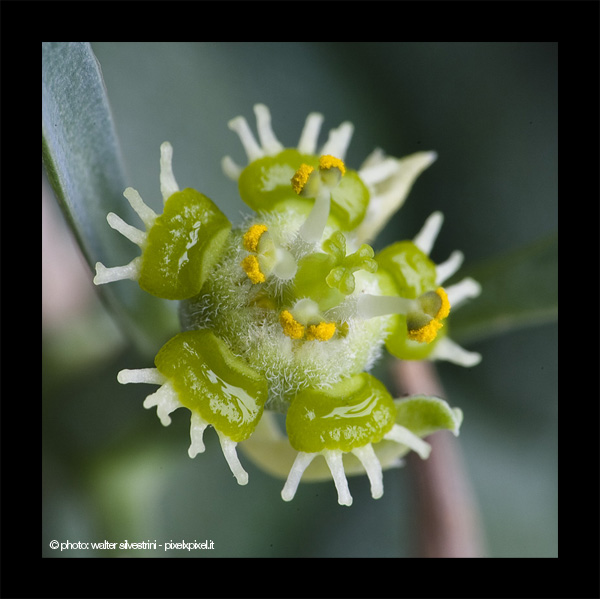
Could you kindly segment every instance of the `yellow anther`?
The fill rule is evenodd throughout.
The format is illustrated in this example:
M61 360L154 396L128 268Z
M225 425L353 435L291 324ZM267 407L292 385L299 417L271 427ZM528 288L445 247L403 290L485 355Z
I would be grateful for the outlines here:
M330 339L334 334L336 330L336 326L334 322L322 322L317 325L310 325L307 327L306 338L308 340L313 340L326 341Z
M345 173L345 165L343 161L333 156L329 155L322 155L319 160L319 167L323 170L327 170L333 168L338 168L343 176Z
M267 225L261 224L257 224L252 226L245 234L243 238L243 244L245 249L250 252L257 252L258 244L261 237L268 229Z
M445 291L441 286L434 292L440 297L441 301L441 306L435 316L436 319L441 320L446 318L449 314L451 306L447 295Z
M306 164L302 164L291 179L291 183L294 190L297 194L300 194L304 188L311 174L315 169L311 166Z
M285 334L293 339L301 339L304 335L305 327L294 319L293 315L287 310L283 310L280 314L279 320Z
M409 339L423 343L430 343L436 338L438 330L444 325L437 319L432 319L428 324L417 329L408 329L408 335Z
M266 279L264 274L260 270L259 262L257 257L253 255L249 255L242 261L241 265L245 272L252 282L254 284L265 282Z

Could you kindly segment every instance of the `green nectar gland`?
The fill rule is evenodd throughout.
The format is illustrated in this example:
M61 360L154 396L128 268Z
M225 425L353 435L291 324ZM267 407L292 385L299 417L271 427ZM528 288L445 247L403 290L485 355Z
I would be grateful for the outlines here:
M130 187L123 193L144 224L147 231L142 231L126 223L114 213L107 214L108 224L142 249L142 255L133 259L128 265L107 268L99 261L96 265L95 284L103 284L125 279L137 280L142 289L157 297L173 300L185 299L197 295L220 256L230 232L231 224L217 206L206 196L191 188L180 191L174 178L171 167L172 149L167 141L161 147L161 170L160 181L164 204L163 214L158 215L144 203L138 192Z
M305 216L310 213L316 197L314 176L303 195L297 192L297 184L291 187L290 182L296 175L301 168L303 173L307 173L305 183L309 181L310 168L317 173L320 169L318 156L304 154L295 149L286 149L273 156L265 156L250 163L241 173L238 181L240 196L245 203L257 212L281 211L296 212ZM331 212L326 218L333 225L342 230L352 230L364 219L369 200L369 192L356 171L347 169L331 193ZM328 173L324 178L329 186L333 184Z
M392 398L383 384L366 372L353 377L349 377L327 389L307 389L297 395L291 404L287 415L286 426L291 445L299 451L310 453L328 449L348 452L367 443L378 442L393 426L395 419L395 408Z

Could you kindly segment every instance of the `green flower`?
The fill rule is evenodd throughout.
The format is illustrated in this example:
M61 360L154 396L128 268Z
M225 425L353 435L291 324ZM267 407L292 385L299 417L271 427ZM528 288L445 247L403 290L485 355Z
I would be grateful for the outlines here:
M258 142L242 116L228 123L239 136L250 162L245 168L224 157L224 172L238 183L240 198L254 211L242 225L233 226L212 200L192 189L180 190L172 171L172 148L167 142L161 146L160 183L165 208L160 216L146 206L136 191L128 187L124 194L145 225L145 232L132 227L111 212L107 223L139 246L143 252L126 266L108 268L97 263L96 285L130 278L154 296L180 301L181 332L159 349L154 368L120 371L120 383L149 383L160 387L143 402L146 408L156 407L162 424L170 424L170 413L181 406L191 411L190 458L204 451L203 434L209 425L216 429L225 458L240 485L249 481L237 453L238 446L263 469L287 478L281 495L286 502L294 497L300 481L333 477L340 505L352 504L346 474L368 474L374 499L383 495L383 469L397 465L401 457L411 449L426 459L431 447L421 438L442 427L458 434L463 414L439 398L420 396L395 400L380 381L368 373L385 349L401 359L444 359L470 367L481 359L450 340L444 325L451 310L480 293L479 285L470 278L444 289L443 283L458 270L464 257L457 251L440 265L428 258L444 218L434 212L414 239L397 242L376 254L369 244L403 202L417 176L436 159L433 152L420 152L399 160L376 151L355 171L343 162L354 127L348 122L331 131L326 142L318 149L322 115L309 114L296 148L285 148L272 132L268 108L256 105ZM285 415L286 435L277 427L276 413Z

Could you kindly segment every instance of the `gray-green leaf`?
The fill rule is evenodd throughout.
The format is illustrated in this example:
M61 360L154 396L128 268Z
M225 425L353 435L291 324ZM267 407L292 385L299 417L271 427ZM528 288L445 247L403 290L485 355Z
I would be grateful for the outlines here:
M494 258L468 269L462 269L460 275L472 277L481 284L482 291L481 295L456 311L449 320L450 336L460 342L478 340L500 334L518 328L555 321L558 314L558 234L554 234L503 256Z
M113 211L132 224L136 224L136 218L122 194L127 185L124 166L122 161L99 65L88 43L82 42L42 42L42 159L49 181L87 261L92 267L98 260L109 266L126 264L139 253L138 249L109 227L106 220L107 213ZM174 329L176 321L175 310L164 302L148 296L131 280L100 287L98 291L125 330L141 349L154 353L158 344L167 339Z

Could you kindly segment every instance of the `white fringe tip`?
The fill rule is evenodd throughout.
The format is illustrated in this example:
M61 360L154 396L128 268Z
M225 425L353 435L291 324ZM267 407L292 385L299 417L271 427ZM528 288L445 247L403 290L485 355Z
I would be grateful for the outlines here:
M324 119L323 115L319 113L310 113L307 118L299 140L297 148L300 153L309 154L315 154L316 152L318 139L322 123Z
M447 361L465 367L472 367L480 363L482 359L481 353L467 351L447 336L445 336L438 342L430 356L430 359Z
M478 297L481 292L481 285L476 281L469 277L467 277L459 282L446 288L449 301L453 307L463 304L466 300Z
M336 129L332 129L329 133L329 137L327 141L321 149L319 153L321 155L331 155L343 161L345 160L345 156L353 134L354 128L353 124L349 122L344 122Z
M388 179L399 169L398 162L395 158L386 158L377 163L360 169L359 171L359 175L362 181L367 185L374 185Z
M281 493L282 499L290 502L294 497L305 471L316 456L321 455L325 458L333 479L338 495L338 504L350 506L353 500L349 490L348 484L343 464L343 452L339 450L325 450L313 453L298 452ZM383 477L381 464L371 444L370 443L350 450L359 460L363 466L369 479L371 494L374 499L380 498L383 494ZM405 427L395 424L383 438L403 445L416 452L422 459L426 459L430 454L431 446Z
M384 435L384 439L394 441L408 447L419 455L423 459L427 459L431 450L431 446L408 429L397 424L394 424L391 430Z
M371 494L374 499L380 498L383 494L383 479L382 468L371 444L364 445L365 446L353 449L352 452L360 461L365 469L371 485Z
M233 441L225 435L217 430L224 456L239 485L246 485L248 482L248 474L243 468L238 458L236 449L237 443Z
M157 407L157 415L164 426L169 426L171 422L170 414L178 408L183 407L179 400L177 392L168 380L154 393L146 397L143 403L144 408L149 409L153 407Z
M243 168L234 162L230 156L224 156L221 161L221 165L223 173L229 178L234 181L238 181L242 171L243 171Z
M245 118L240 116L229 121L228 127L238 135L246 153L249 162L253 162L253 161L263 157L264 153L253 135Z
M338 495L338 503L342 505L351 506L353 500L350 494L346 477L343 465L342 452L335 450L328 450L323 452L324 457L331 472Z
M96 274L93 280L94 285L99 285L127 279L138 281L141 267L141 257L136 257L128 264L123 266L109 267L104 266L101 262L97 262L95 265Z
M120 371L117 376L117 379L120 384L139 383L155 384L162 385L167 382L167 378L163 376L157 368L144 368L142 369L125 369Z
M460 251L456 249L447 260L437 265L436 266L436 285L441 285L458 271L464 260L464 254Z
M168 379L155 368L146 368L144 369L130 369L121 370L116 377L120 384L139 383L157 384L161 385L156 392L146 397L143 404L147 410L157 406L157 414L162 424L166 426L171 424L170 413L183 406L179 400L177 392ZM224 434L217 430L218 435L224 456L233 474L240 485L246 485L248 481L248 474L243 468L239 460L236 449L237 443ZM205 452L205 445L203 439L203 434L209 423L202 418L198 413L191 411L190 428L190 437L191 443L187 454L193 459L197 454Z
M107 221L110 227L117 231L127 239L141 248L143 248L146 242L147 236L146 232L140 230L128 224L117 215L111 212L107 214Z
M282 490L281 494L283 501L291 501L295 495L303 474L306 469L317 455L320 455L317 453L312 453L298 452L298 453L288 475L286 482Z
M124 190L123 195L128 201L133 210L136 212L144 224L147 231L152 227L158 215L148 206L143 201L138 191L133 188L129 187Z
M271 115L267 106L263 104L256 104L254 107L257 123L257 129L261 145L264 152L268 155L276 155L284 149L283 145L276 138L271 126Z
M413 243L428 256L430 254L436 239L443 223L443 214L437 210L428 217L422 229L413 240Z
M203 440L203 434L209 423L204 420L197 412L191 412L190 431L190 437L191 443L188 452L189 457L193 459L199 453L204 453L205 447Z
M164 202L175 192L179 191L179 187L174 177L172 166L172 162L173 150L172 146L168 141L161 144L160 150L161 154L160 161L160 187Z
M400 159L391 157L387 158L385 154L381 149L377 148L368 156L359 169L359 175L370 189L371 197L364 220L357 229L357 238L362 242L375 239L392 217L402 206L414 183L423 170L432 164L438 156L435 152L419 152Z

